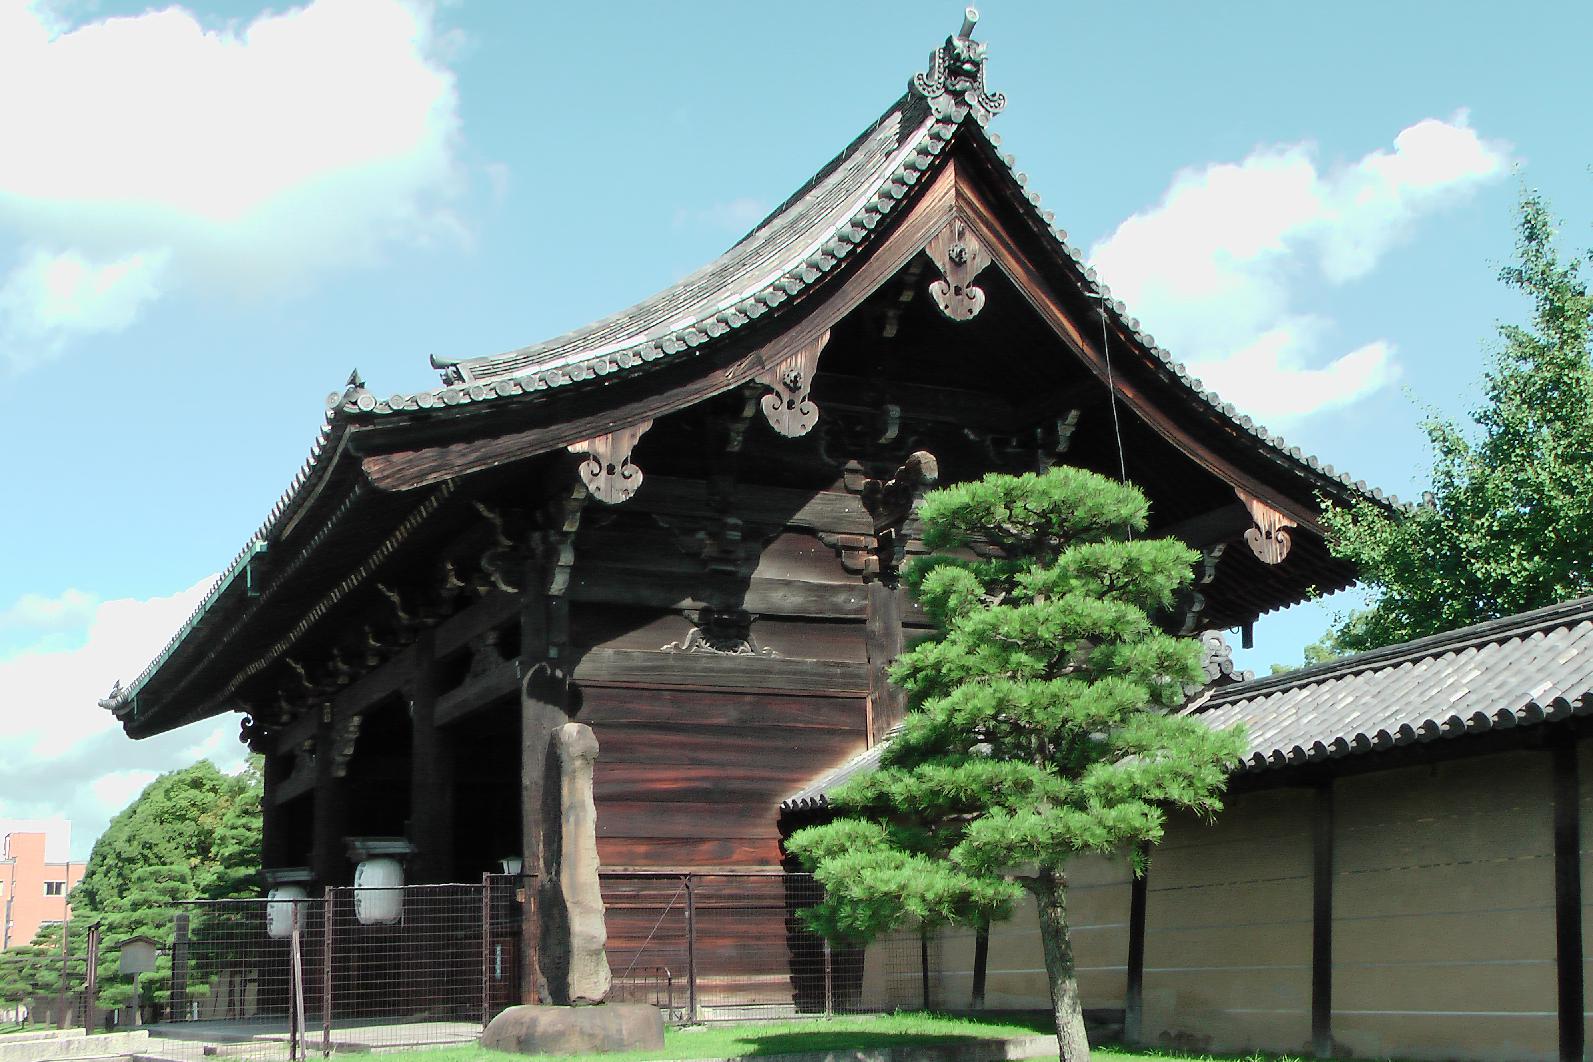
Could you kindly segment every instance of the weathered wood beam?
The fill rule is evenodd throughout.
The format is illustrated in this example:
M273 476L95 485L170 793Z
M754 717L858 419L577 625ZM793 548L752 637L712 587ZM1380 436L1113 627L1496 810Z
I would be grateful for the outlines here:
M904 693L890 681L888 671L890 666L901 653L904 646L903 619L903 599L906 592L898 585L889 585L877 579L865 584L867 599L865 640L867 655L868 713L869 745L877 744L905 715L906 700Z
M346 883L348 867L344 839L347 833L348 807L346 779L336 774L334 748L336 732L332 721L322 719L316 737L315 780L311 864L315 879L320 885L340 885Z
M440 696L435 705L435 724L438 728L449 726L493 704L501 702L515 693L520 682L520 660L509 660L468 680L459 687Z
M270 803L280 806L314 791L317 783L318 772L312 769L297 770L275 786L269 795Z
M1148 901L1149 850L1143 847L1141 864L1145 872L1131 876L1124 1010L1124 1042L1131 1045L1141 1042L1143 1035L1143 1012L1146 920Z
M650 575L642 570L595 566L578 570L572 581L569 598L576 602L627 605L669 610L679 610L726 606L725 596L737 596L736 607L763 616L860 619L866 614L867 598L862 584L816 583L795 579L752 578L744 581L727 576L676 574Z
M1027 422L1018 419L1018 408L998 395L962 389L936 387L890 380L881 384L864 377L820 372L814 383L814 395L822 409L862 414L878 414L880 404L859 399L883 391L883 399L899 407L903 419L939 422L998 431L1008 431ZM1043 415L1043 411L1028 419L1032 421Z
M857 496L841 491L811 491L738 482L735 500L735 515L749 523L848 533L873 533L873 522ZM702 516L715 512L705 481L656 475L650 478L647 490L639 493L630 505L638 511L678 516Z
M1334 842L1334 796L1332 779L1328 779L1316 786L1312 818L1312 911L1311 976L1311 1030L1313 1053L1319 1058L1331 1058L1334 1054L1332 1036Z
M1169 525L1150 528L1148 535L1160 538L1175 538L1196 549L1202 549L1236 540L1252 525L1251 517L1243 505L1236 502Z
M412 859L413 879L417 884L454 880L452 863L455 805L455 752L452 737L438 721L438 670L435 631L423 632L413 647L415 664L407 691L411 717L410 798L410 839L416 849Z
M1554 859L1558 1037L1560 1062L1584 1059L1586 1034L1584 1019L1585 961L1582 882L1581 789L1576 729L1567 726L1555 738L1551 747L1552 767L1552 824Z
M868 691L868 665L856 662L706 653L675 653L591 648L582 654L572 676L580 684L625 684L791 692L830 692L863 695Z
M520 609L519 595L495 590L440 624L431 632L436 657L444 658L467 646L470 642L516 618ZM334 723L346 723L349 718L368 710L385 698L398 692L414 677L417 659L415 645L410 645L343 689L332 699ZM306 714L275 735L275 752L286 754L314 736L319 722L312 714Z

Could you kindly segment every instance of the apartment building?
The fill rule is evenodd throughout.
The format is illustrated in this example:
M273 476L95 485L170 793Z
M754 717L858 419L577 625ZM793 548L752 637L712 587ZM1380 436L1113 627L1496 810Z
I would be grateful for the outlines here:
M0 912L4 913L0 927L0 947L11 947L30 943L41 926L69 918L68 894L83 876L85 863L69 861L50 861L46 848L68 849L67 838L56 839L43 831L11 830L0 839Z

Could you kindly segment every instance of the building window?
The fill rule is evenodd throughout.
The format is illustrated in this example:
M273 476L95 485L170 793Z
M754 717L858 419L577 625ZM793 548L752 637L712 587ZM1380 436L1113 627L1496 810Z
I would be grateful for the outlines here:
M44 881L44 895L49 896L62 896L65 892L65 881Z

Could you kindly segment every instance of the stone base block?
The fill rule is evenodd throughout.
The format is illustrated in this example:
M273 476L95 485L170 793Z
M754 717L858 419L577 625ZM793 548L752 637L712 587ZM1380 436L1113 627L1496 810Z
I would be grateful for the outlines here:
M575 1055L590 1053L663 1049L663 1025L660 1011L650 1004L610 1003L591 1006L520 1005L508 1008L491 1021L478 1042L483 1048L527 1054Z

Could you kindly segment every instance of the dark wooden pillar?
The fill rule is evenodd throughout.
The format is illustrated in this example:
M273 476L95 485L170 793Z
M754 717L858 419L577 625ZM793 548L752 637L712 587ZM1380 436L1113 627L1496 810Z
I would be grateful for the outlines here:
M348 861L345 842L348 818L347 789L345 779L334 774L336 762L335 745L332 723L323 721L318 728L316 743L316 780L313 811L312 867L315 879L320 885L342 885L348 876Z
M411 751L410 838L416 850L411 863L416 884L458 881L454 866L453 838L455 813L455 753L450 733L436 725L437 679L433 631L422 631L414 646L413 669L406 692L411 714L412 747Z
M1129 1044L1138 1043L1142 1038L1146 919L1148 899L1148 849L1142 849L1138 863L1145 870L1131 879L1126 980L1124 1003L1124 1041Z
M294 861L303 857L302 849L296 854L291 847L292 840L288 835L284 812L277 800L281 782L291 766L292 755L267 752L264 756L262 767L263 790L261 802L261 859L263 868L269 869L299 864Z
M880 741L889 730L903 719L905 702L901 691L889 682L888 667L902 651L904 643L902 620L904 608L903 589L875 579L867 583L866 644L869 673L871 715L869 740L871 745Z
M1332 1031L1332 982L1333 974L1332 941L1334 860L1334 807L1332 779L1320 783L1315 789L1312 819L1312 959L1311 982L1311 1031L1313 1052L1317 1058L1330 1058L1333 1052Z
M1585 1044L1584 1005L1584 966L1581 873L1580 781L1576 731L1566 726L1552 744L1553 830L1559 1058L1564 1062L1584 1059Z

